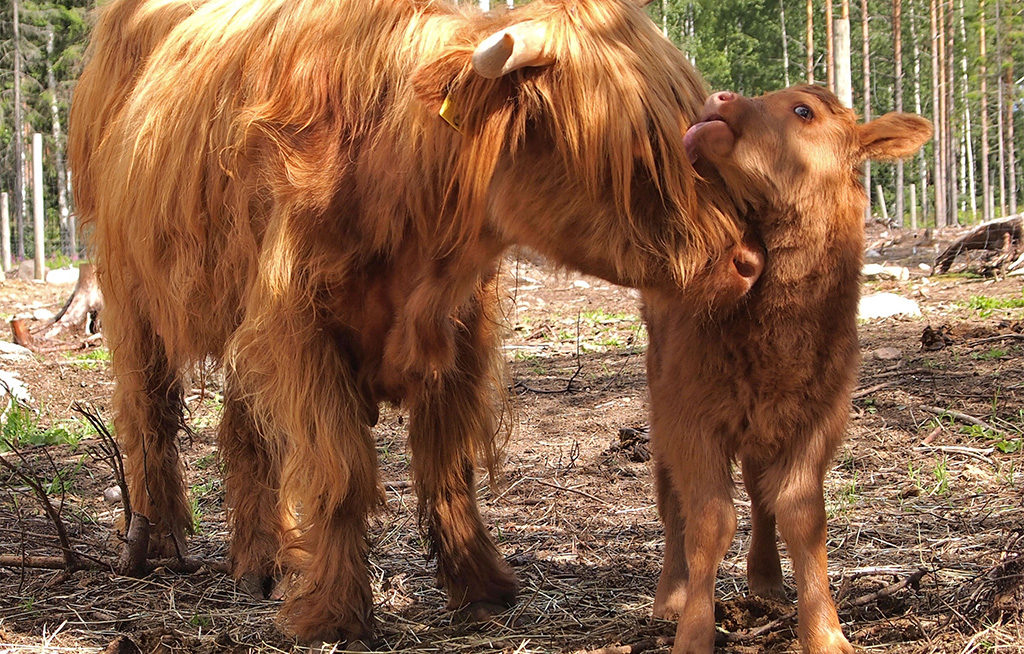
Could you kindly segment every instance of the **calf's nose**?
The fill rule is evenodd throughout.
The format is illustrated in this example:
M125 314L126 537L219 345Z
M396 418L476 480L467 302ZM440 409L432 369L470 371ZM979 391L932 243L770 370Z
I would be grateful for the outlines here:
M706 113L715 113L724 105L735 100L738 96L737 94L729 91L720 91L711 94L706 101L704 108Z

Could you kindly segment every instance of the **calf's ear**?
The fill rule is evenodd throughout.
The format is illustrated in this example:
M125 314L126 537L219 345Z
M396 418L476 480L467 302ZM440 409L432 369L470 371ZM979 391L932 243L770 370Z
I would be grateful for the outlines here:
M932 123L925 118L912 114L892 112L868 123L858 125L857 132L860 148L860 159L865 160L893 160L905 158L915 153L931 138L933 131Z

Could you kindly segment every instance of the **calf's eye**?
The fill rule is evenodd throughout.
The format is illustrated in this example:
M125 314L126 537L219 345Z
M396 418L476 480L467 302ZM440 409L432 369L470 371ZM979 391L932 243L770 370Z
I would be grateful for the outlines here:
M799 116L805 120L811 120L814 114L811 109L805 105L799 105L794 108L794 112Z

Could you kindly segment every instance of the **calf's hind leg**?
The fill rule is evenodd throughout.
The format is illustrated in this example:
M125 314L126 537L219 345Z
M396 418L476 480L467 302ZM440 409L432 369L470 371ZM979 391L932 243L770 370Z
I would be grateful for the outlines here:
M176 439L183 422L182 388L176 371L169 366L163 343L146 320L136 311L124 311L114 294L108 294L105 319L105 330L111 350L112 364L116 385L113 397L114 423L125 457L126 474L133 511L146 517L150 523L150 539L129 542L126 547L130 550L125 560L137 563L145 560L147 547L151 556L185 556L186 535L192 533L192 512L187 499ZM142 568L122 571L129 574L141 574Z
M793 563L798 595L798 631L804 651L810 654L846 654L854 651L842 632L830 591L827 573L826 518L823 490L824 473L831 456L831 449L823 445L824 439L812 438L790 452L791 457L783 457L769 465L764 478L767 482L765 492L772 486L777 489L774 502L779 532L787 544Z
M776 537L776 520L774 504L775 498L770 491L766 492L765 465L760 461L751 457L747 457L742 460L742 474L744 483L751 501L752 529L751 545L747 558L747 573L749 590L751 595L779 599L785 599L785 592L780 559Z
M494 415L499 405L494 389L499 377L495 371L496 327L490 314L486 290L479 290L475 299L463 310L456 327L454 366L435 382L427 382L410 404L410 443L413 473L419 496L420 525L427 531L433 554L437 557L438 582L449 592L448 608L464 610L473 619L485 619L515 603L517 583L497 549L481 519L477 505L474 472L478 459L492 461L496 455Z

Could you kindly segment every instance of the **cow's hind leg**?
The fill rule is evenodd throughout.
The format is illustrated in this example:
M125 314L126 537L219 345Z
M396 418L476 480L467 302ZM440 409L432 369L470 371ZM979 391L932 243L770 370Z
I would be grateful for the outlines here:
M281 556L299 575L289 587L281 613L285 627L304 641L366 641L372 634L372 596L366 564L367 546L365 535L368 514L382 499L377 470L376 450L370 431L367 399L359 392L354 373L355 360L328 326L306 311L308 297L302 292L279 295L278 302L266 308L277 319L275 331L264 328L267 323L260 314L242 322L229 344L227 362L254 420L280 459L280 509L298 517L296 527L288 533ZM251 523L266 536L271 530L265 509ZM273 476L272 465L256 475ZM257 550L256 561L267 552Z
M126 560L135 567L149 555L154 556L185 556L186 536L192 532L192 512L187 499L176 439L183 422L182 388L176 371L169 366L163 343L149 324L136 313L123 311L112 301L108 301L105 330L111 344L112 366L116 382L113 398L115 428L123 451L130 498L133 512L145 516L150 524L150 539L129 540ZM123 571L130 574L141 574L142 568Z
M748 586L751 595L776 599L785 599L785 591L776 535L775 498L770 489L765 488L770 482L765 479L765 467L763 462L752 457L747 457L742 460L743 481L751 501L752 530L751 543L747 558L747 568Z
M462 313L456 333L456 358L454 368L434 383L429 382L410 403L410 445L412 452L413 472L419 495L420 522L427 532L437 563L438 581L449 593L449 608L462 610L473 619L485 619L511 605L516 597L517 583L482 522L477 506L474 472L478 459L494 460L496 429L494 417L500 405L495 396L494 358L497 345L496 327L489 314L485 291L479 291L476 298Z
M787 544L793 563L798 595L798 630L804 651L810 654L850 654L854 651L842 633L830 591L827 573L826 516L823 492L824 473L831 455L831 448L824 447L822 438L812 438L786 456L768 466L765 476L767 494L775 487L775 507L779 532Z
M681 506L668 470L659 457L655 461L655 483L658 510L664 527L665 539L665 548L663 565L656 592L653 608L654 617L670 620L676 620L682 612L685 603L688 574L685 547L685 523Z
M274 441L260 434L248 407L241 398L237 382L229 371L225 386L224 410L218 433L220 453L225 471L225 496L229 511L230 539L230 557L234 576L245 590L256 597L270 596L278 570L277 559L284 536L294 524L279 500L280 478L279 452Z

